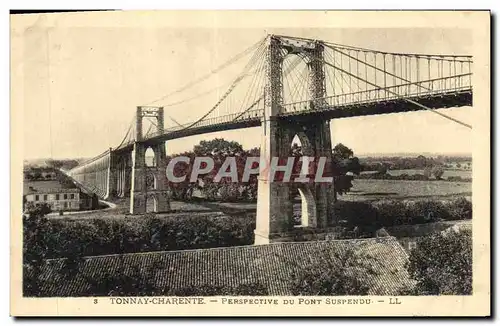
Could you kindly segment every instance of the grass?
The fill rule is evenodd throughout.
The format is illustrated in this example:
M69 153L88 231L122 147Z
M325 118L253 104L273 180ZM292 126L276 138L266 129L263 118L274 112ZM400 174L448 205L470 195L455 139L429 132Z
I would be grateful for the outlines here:
M463 178L471 178L472 176L472 170L452 170L446 169L443 174L442 178L446 179L447 177L454 176L459 176ZM388 170L387 173L394 176L398 176L404 174L412 175L419 174L424 174L424 170L422 169L409 169L407 170Z
M375 201L387 199L394 199L398 200L411 199L452 199L461 196L465 197L470 200L472 193L472 184L468 182L430 181L383 180L354 179L351 191L346 194L339 196L339 200L346 201ZM233 203L205 202L201 201L191 202L187 202L171 201L171 207L174 212L157 214L159 216L202 215L210 215L210 213L221 212L230 216L239 216L256 211L257 203ZM122 198L113 202L118 206L114 209L104 210L75 215L55 216L50 218L77 219L102 218L133 218L128 214L129 198ZM297 202L293 204L296 214L301 210Z
M395 180L377 180L355 179L353 182L353 187L350 192L340 197L342 200L353 201L370 201L382 199L411 199L422 198L433 199L446 198L460 196L470 197L472 193L472 184L465 182L433 181L417 181Z

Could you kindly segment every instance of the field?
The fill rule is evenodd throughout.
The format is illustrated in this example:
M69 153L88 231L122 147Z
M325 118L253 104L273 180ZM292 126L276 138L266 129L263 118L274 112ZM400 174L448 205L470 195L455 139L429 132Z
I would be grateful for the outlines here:
M472 170L461 170L455 169L453 170L445 170L445 171L442 177L446 179L448 177L455 176L459 176L463 178L471 178L472 176ZM398 176L402 174L414 175L415 174L424 174L424 170L422 169L409 169L407 170L388 170L387 173L394 176Z
M371 201L381 199L395 199L438 198L451 198L459 195L464 196L470 199L472 192L472 184L467 182L431 181L416 181L394 180L377 180L355 179L353 182L353 187L350 192L340 197L342 200L357 201Z

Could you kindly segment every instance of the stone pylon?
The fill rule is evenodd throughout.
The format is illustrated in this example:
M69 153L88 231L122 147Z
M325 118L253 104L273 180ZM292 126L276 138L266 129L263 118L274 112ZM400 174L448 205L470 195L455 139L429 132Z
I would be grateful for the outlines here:
M309 77L310 85L309 94L312 108L319 108L324 104L326 94L325 77L323 63L323 46L321 42L301 41L290 41L285 38L271 36L267 47L266 62L265 111L262 123L261 155L260 172L258 183L257 216L255 235L255 244L263 244L282 241L292 241L300 238L300 230L294 226L293 213L293 199L291 195L292 184L288 182L281 182L270 178L269 165L273 157L278 157L280 162L286 162L286 158L291 157L291 144L294 136L298 135L308 156L314 156L316 161L321 157L325 157L325 175L331 175L332 147L329 121L291 120L286 120L279 117L283 104L283 97L282 68L285 55L290 54L299 54L306 59L309 69ZM327 219L333 217L333 182L328 183L312 183L302 184L297 186L303 202L303 213L302 226L322 233L327 227Z
M143 117L151 117L156 119L156 132L163 133L163 117L164 115L162 107L138 107L136 119L136 141L133 148L132 155L130 191L130 214L141 214L147 211L148 201L152 202L153 212L164 212L170 210L170 200L166 180L166 152L164 142L159 142L149 143L143 138L142 131L142 121ZM155 157L155 162L154 166L147 166L145 160L145 155L148 148L153 150ZM150 179L152 184L148 185L148 179Z

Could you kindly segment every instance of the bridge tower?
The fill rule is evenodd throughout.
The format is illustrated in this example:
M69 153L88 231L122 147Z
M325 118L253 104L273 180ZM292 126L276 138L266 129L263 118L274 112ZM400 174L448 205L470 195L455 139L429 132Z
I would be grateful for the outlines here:
M318 41L305 41L276 36L269 36L266 59L265 108L262 124L261 153L261 169L258 182L258 198L257 217L255 233L255 244L262 244L303 239L301 235L308 234L316 234L318 239L325 234L328 218L333 218L333 182L325 183L303 183L297 186L303 200L303 212L301 228L294 226L293 213L293 199L291 195L292 184L271 180L266 165L270 163L273 157L281 158L280 162L286 162L286 158L291 156L291 144L296 134L302 142L303 155L315 157L315 163L322 157L326 157L324 176L331 175L332 147L329 121L297 118L280 119L283 103L283 61L286 55L298 55L306 61L309 69L309 92L311 108L319 108L323 105L326 94L325 74L323 63L323 57L324 45ZM304 232L305 229L312 230L314 232Z
M136 112L136 130L135 141L132 153L132 170L130 190L130 214L137 214L145 213L147 209L147 204L150 200L154 207L153 212L162 212L170 210L170 201L166 181L166 154L164 142L155 142L150 144L143 139L142 126L142 121L144 117L154 118L156 123L156 133L161 134L164 130L164 114L163 107L145 107L139 106ZM155 161L153 166L147 166L145 160L145 155L148 148L153 150L155 157ZM148 179L152 181L152 184L148 184Z

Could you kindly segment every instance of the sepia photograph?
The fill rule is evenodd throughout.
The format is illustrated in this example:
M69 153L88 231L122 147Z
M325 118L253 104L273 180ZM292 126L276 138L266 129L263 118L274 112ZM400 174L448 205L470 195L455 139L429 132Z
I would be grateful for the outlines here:
M307 315L381 314L386 315L489 315L489 218L489 91L489 12L303 12L129 11L125 12L40 13L11 15L11 63L12 103L12 146L11 276L13 307L19 314L90 315L162 314L162 308L184 316L246 314Z

